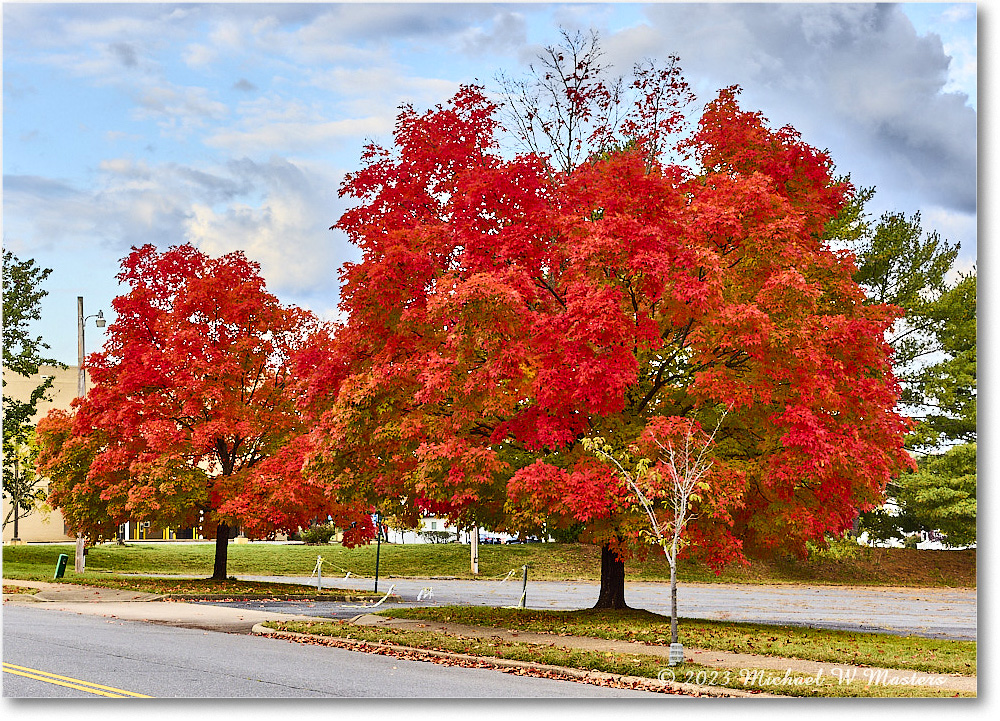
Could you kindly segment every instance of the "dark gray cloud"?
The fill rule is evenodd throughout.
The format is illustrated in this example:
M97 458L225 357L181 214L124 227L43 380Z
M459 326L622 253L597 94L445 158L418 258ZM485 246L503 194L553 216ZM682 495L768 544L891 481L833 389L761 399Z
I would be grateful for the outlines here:
M329 14L340 28L340 38L381 39L392 37L412 38L426 36L439 40L441 36L465 31L471 19L486 18L495 13L486 5L444 4L439 5L413 4L347 3L333 6Z
M258 88L255 84L244 78L241 78L233 84L233 89L244 92L255 92Z
M648 6L649 25L630 29L609 39L609 48L618 62L675 52L703 99L709 99L719 87L741 84L748 107L762 109L775 125L794 124L811 144L831 149L841 171L852 172L853 163L872 168L868 183L880 177L904 185L931 203L966 213L976 212L976 178L977 117L964 95L945 92L949 60L937 35L918 36L899 6L888 4L662 4Z
M378 46L385 42L400 40L437 53L455 51L476 55L487 53L512 54L526 41L527 29L525 15L544 7L527 5L474 3L341 3L319 6L325 10L303 28L297 39L306 45L340 43L365 46Z
M201 201L212 204L222 202L228 202L245 195L253 191L254 185L248 177L233 177L215 173L205 172L194 168L172 164L167 167L178 179L190 188L192 195Z
M138 58L136 50L131 44L123 42L115 43L109 45L109 50L115 55L122 65L129 68L135 68L138 64Z
M5 72L3 79L3 95L9 100L18 100L30 95L37 95L38 89L32 85L23 81L19 78L11 75L9 72Z
M68 199L81 196L80 192L68 183L60 180L34 175L12 175L4 174L3 179L3 189L5 196L30 196L57 199Z
M231 160L227 162L226 167L233 177L241 179L242 184L262 184L272 187L303 193L309 188L310 179L301 167L286 159L273 155L267 162L258 162L246 157Z
M517 12L504 11L496 14L485 27L472 27L463 35L462 51L470 55L515 53L526 43L527 33L527 23L524 15Z

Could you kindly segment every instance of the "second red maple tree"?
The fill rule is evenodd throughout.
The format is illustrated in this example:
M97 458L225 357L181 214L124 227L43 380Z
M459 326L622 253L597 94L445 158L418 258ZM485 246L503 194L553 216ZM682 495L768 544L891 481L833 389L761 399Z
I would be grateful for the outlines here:
M308 379L336 371L328 330L309 312L283 305L267 291L257 265L238 252L213 259L187 244L161 252L149 245L135 249L123 262L119 279L130 290L112 302L118 318L108 328L105 348L86 359L93 386L85 398L75 403L75 414L53 413L38 425L43 447L40 466L52 479L50 499L76 531L110 535L119 522L150 520L177 528L200 527L207 538L217 538L213 579L227 578L227 549L231 531L238 527L252 537L265 537L279 530L292 531L331 514L343 526L362 530L370 525L364 508L344 507L331 498L325 487L302 473L311 392Z

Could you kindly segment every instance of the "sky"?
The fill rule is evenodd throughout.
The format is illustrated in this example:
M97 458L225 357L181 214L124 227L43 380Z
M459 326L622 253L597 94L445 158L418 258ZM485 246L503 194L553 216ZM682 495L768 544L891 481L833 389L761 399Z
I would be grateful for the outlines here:
M958 265L967 271L977 263L977 8L975 3L842 4L580 3L103 4L3 2L3 248L53 271L44 285L43 318L33 328L50 344L52 357L71 365L77 363L77 296L83 296L87 316L102 310L111 320L120 262L132 246L192 244L213 255L240 249L260 264L269 289L285 302L303 305L325 318L337 317L338 267L360 255L333 226L347 206L337 191L345 174L359 168L362 146L370 140L389 145L397 110L403 102L422 110L447 101L463 83L477 82L495 91L498 73L522 78L543 46L558 43L560 29L599 32L608 62L627 73L635 62L676 53L700 104L710 101L719 89L738 83L744 108L761 111L775 127L792 124L812 146L829 150L840 173L849 173L856 186L878 189L869 209L876 218L886 211L921 214L924 228L962 245ZM104 335L88 320L87 353L98 349Z

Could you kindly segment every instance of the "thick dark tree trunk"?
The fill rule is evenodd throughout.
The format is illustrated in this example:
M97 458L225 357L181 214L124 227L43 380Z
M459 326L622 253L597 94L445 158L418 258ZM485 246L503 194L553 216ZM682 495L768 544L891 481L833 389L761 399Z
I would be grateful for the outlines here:
M594 607L596 609L629 609L625 601L624 585L625 575L624 563L607 544L602 547L601 562L601 586L598 600Z
M227 573L228 546L230 538L230 526L225 523L219 523L217 530L215 559L212 580L227 580Z

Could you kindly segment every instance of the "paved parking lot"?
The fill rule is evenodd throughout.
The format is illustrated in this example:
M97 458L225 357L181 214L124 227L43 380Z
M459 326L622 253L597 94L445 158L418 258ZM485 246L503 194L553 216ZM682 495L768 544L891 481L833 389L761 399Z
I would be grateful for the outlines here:
M847 630L873 631L938 638L975 640L977 635L977 595L975 589L927 589L786 585L717 584L681 584L678 599L680 617L798 625ZM505 581L495 580L471 581L444 579L431 580L380 578L379 592L387 592L391 586L405 603L420 605L517 605L522 589L522 579L517 575ZM526 600L529 609L572 609L592 607L598 595L598 584L590 582L528 581ZM666 583L626 583L626 599L630 606L669 615L670 585ZM365 610L362 604L329 603L299 604L285 602L280 606L291 613L346 618ZM373 590L373 579L323 578L323 588ZM315 578L243 576L245 580L266 580L315 584ZM269 606L260 602L248 602L242 607L257 608ZM301 610L289 610L295 605L302 605Z

